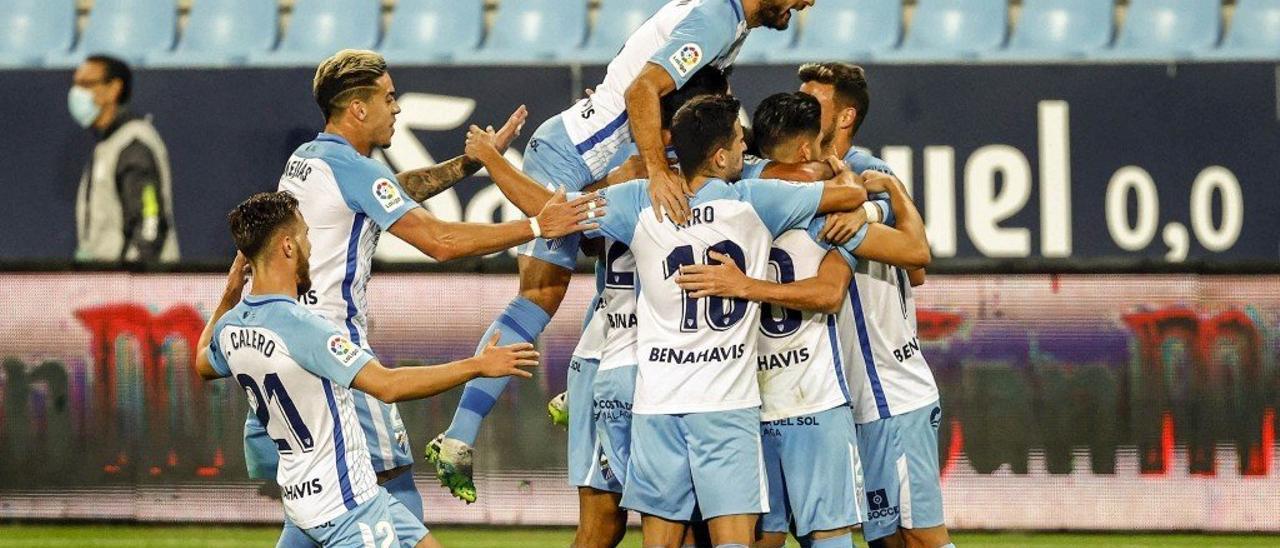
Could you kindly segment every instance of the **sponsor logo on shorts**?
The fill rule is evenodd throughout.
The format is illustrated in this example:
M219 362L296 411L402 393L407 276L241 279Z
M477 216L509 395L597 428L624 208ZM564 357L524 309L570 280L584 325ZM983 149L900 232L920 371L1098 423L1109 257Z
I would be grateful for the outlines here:
M888 497L885 489L876 489L866 493L868 508L869 509L868 516L871 520L892 518L898 516L899 510L897 506L890 506Z
M327 346L329 351L343 366L351 366L358 357L360 353L360 349L347 339L339 335L334 335L329 338Z
M404 200L396 186L388 179L382 178L375 181L372 188L375 197L386 212L391 212L398 208L404 204Z
M940 407L935 406L932 410L930 416L930 423L933 429L937 430L940 426L941 416L941 411Z
M702 48L697 43L689 43L682 46L674 53L670 56L669 60L672 65L680 76L687 76L697 67L703 56Z

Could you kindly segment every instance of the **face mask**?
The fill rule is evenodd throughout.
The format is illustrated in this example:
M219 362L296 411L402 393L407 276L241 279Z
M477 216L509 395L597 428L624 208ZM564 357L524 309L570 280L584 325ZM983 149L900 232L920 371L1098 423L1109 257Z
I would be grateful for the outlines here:
M74 86L70 90L68 96L68 109L73 118L82 128L88 128L97 118L101 111L101 107L94 102L94 96L92 91L86 88Z

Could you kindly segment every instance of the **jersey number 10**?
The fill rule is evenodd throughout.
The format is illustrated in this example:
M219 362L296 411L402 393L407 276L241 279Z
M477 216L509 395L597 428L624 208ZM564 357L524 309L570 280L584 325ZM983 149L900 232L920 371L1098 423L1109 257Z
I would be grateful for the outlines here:
M745 317L747 309L745 300L737 298L728 299L729 303L726 311L726 298L713 296L697 299L690 298L688 292L682 292L683 300L683 311L680 328L680 332L696 332L699 328L698 313L699 301L704 301L705 318L708 326L714 330L720 331L727 330ZM670 278L679 273L681 266L692 266L696 264L692 245L683 245L675 248L667 255L665 263L665 278ZM708 247L702 258L703 264L712 265L721 264L708 255L713 251L729 256L742 268L745 264L745 254L741 247L729 240L724 240Z

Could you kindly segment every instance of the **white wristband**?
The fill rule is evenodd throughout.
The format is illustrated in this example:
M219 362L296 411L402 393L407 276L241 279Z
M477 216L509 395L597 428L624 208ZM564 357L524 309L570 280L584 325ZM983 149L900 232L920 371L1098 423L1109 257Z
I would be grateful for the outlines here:
M867 223L871 224L882 222L882 211L876 204L870 201L866 201L862 206L862 208L866 214L867 218Z
M535 239L541 237L542 233L539 223L536 217L528 218L530 225L531 230Z

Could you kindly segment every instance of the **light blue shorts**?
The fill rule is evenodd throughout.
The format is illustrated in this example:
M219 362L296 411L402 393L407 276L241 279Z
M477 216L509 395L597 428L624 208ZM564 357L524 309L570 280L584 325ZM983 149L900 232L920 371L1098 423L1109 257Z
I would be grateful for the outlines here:
M325 547L351 547L382 546L393 538L391 546L411 548L430 533L420 519L414 518L407 508L380 486L378 494L332 521L317 527L304 530L306 535Z
M842 406L812 414L761 423L761 429L765 466L768 477L769 511L761 520L761 530L768 532L789 532L794 521L796 537L803 537L815 531L828 531L852 526L863 521L861 469L851 408Z
M570 484L579 487L591 487L602 491L621 492L621 483L601 465L603 454L597 435L590 406L593 398L592 392L598 368L598 360L574 356L571 361L568 373L567 398L569 417L568 440L568 471Z
M246 419L244 427L244 450L246 467L249 478L276 481L279 456L276 444L270 437L252 410Z
M653 415L635 414L633 422L631 459L628 467L621 507L673 521L690 521L697 506L703 519L742 514L761 514L768 511L767 481L764 470L760 434L760 408L675 415Z
M566 131L561 116L554 116L536 129L525 149L522 170L532 179L554 190L563 185L567 192L577 192L595 182L589 170ZM552 240L536 239L519 247L518 254L532 257L568 269L573 269L576 264L581 236L576 234Z
M411 471L405 471L398 476L381 485L408 513L411 518L418 523L422 523L423 507L423 500L415 485ZM286 516L281 535L277 543L277 548L311 548L317 544L304 532L291 522Z
M608 489L621 494L630 459L631 449L631 431L633 420L632 410L637 370L637 366L625 366L597 372L594 387L593 415L596 435L604 457L602 469L606 478L616 478L618 489Z
M941 420L941 407L937 402L917 410L857 426L858 445L864 460L865 488L868 517L863 527L864 537L868 542L892 535L900 528L919 529L941 526L945 523L943 509L938 451L938 430Z

